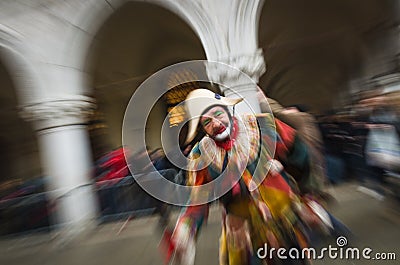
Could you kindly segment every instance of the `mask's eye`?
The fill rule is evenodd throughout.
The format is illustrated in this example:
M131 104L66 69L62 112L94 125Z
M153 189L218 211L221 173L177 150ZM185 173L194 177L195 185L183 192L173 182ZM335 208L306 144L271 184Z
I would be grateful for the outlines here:
M214 114L215 117L217 117L223 114L223 112L221 111L216 111Z
M211 122L211 118L206 118L206 119L202 121L202 125L205 126L206 126Z

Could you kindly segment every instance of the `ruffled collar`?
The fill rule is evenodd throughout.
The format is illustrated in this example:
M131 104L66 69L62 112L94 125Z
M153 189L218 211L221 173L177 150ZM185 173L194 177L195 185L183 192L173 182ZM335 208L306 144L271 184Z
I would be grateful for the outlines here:
M235 131L229 143L219 144L211 138L207 136L202 139L199 144L200 154L201 152L200 161L197 161L198 166L210 165L216 172L221 172L223 167L224 157L228 154L229 159L233 159L234 163L240 164L247 161L247 164L254 162L257 157L258 153L260 137L256 119L253 115L246 115L243 117L238 118L234 124Z

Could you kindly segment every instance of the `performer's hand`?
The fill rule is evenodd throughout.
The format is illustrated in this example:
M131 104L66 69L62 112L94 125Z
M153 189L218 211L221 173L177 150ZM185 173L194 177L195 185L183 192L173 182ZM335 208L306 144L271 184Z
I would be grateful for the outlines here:
M271 173L272 174L276 174L282 172L284 168L282 164L280 163L281 162L275 159L272 159L268 161L268 165L270 165L270 169L269 169Z
M185 265L189 265L194 264L195 252L195 242L193 237L191 237L190 230L188 226L184 224L180 224L175 230L173 234L171 239L174 245L175 249L174 259L178 264Z
M174 231L172 237L172 242L174 243L175 247L175 249L184 249L188 242L190 235L189 227L185 224L183 223L179 225L178 225Z

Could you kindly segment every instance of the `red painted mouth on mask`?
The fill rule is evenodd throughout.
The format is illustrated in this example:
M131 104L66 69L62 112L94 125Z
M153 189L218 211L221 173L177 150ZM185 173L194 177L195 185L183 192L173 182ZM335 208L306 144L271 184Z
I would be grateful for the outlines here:
M213 135L214 133L214 137L215 136L219 134L220 134L226 130L226 127L225 126L221 126L221 127L214 131Z

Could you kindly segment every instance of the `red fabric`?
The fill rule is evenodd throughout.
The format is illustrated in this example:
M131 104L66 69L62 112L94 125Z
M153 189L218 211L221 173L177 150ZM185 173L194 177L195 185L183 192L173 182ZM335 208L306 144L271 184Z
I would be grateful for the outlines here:
M239 182L235 184L232 189L232 194L233 196L237 196L241 194L241 188Z
M174 253L175 249L175 246L172 240L171 241L172 233L170 230L165 230L159 246L160 251L164 256L164 264L169 264L170 261L173 253Z
M292 192L291 188L285 179L279 174L269 174L267 178L264 180L263 185L265 185L267 187L274 188L285 192L286 193L290 193Z
M122 148L121 148L114 151L107 155L110 157L110 158L102 164L101 163L101 167L111 167L120 169L121 168L127 165L126 164L124 153Z
M120 148L107 155L110 157L108 160L101 164L101 168L106 168L109 172L104 176L101 178L97 180L99 181L103 181L123 178L129 175L129 170L125 159L124 152L123 148Z
M209 169L205 168L201 170L200 170L197 172L194 185L197 186L203 185L203 184L208 182L211 181L208 174L208 170Z
M277 139L275 156L276 158L280 158L285 157L286 154L292 146L293 145L296 133L295 129L291 127L285 123L275 118L275 120L276 130L278 134L280 139Z

